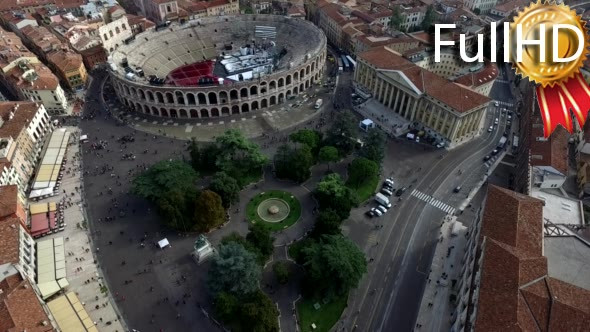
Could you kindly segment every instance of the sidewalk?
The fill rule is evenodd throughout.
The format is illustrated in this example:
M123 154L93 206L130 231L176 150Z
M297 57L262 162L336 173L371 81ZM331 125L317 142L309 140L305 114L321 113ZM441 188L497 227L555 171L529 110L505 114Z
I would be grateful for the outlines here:
M437 244L431 267L428 281L425 288L414 331L449 331L451 327L450 321L451 315L455 308L450 300L453 287L453 282L458 280L460 276L462 266L461 262L464 252L463 248L466 246L468 228L459 222L455 217L447 216L444 220L439 235L439 240Z
M80 134L79 129L75 127L66 127L71 134L65 158L67 160L59 195L38 201L39 203L48 202L62 202L64 207L64 218L66 226L64 231L38 239L43 240L59 237L63 237L65 242L66 260L66 277L69 283L68 291L74 291L77 295L95 324L99 331L118 332L126 331L116 308L113 308L110 293L94 256L95 249L93 246L87 230L87 218L85 218L84 205L81 195L83 190L81 182L79 145L78 141ZM101 287L108 290L105 294L101 292Z

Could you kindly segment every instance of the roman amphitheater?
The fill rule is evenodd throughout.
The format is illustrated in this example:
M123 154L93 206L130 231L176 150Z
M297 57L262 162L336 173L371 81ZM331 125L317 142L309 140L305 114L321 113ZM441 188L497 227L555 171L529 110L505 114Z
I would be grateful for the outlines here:
M281 103L293 95L301 94L315 83L320 81L326 58L326 39L323 33L308 21L272 15L240 15L230 16L206 17L179 25L175 23L169 26L137 35L134 40L129 40L114 51L109 59L110 70L113 86L121 102L134 111L160 117L185 118L213 118L256 111Z

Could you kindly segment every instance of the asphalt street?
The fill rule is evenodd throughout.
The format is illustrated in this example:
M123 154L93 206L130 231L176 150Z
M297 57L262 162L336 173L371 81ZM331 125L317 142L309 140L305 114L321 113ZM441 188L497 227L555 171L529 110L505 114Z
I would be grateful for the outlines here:
M428 148L423 148L416 143L402 140L392 141L389 145L383 172L384 176L393 176L396 188L405 187L409 188L398 202L393 200L396 206L380 219L367 219L362 215L368 207L354 211L349 225L351 237L368 252L369 257L374 260L370 263L368 274L350 297L350 303L342 319L342 325L350 330L361 331L409 331L413 330L424 287L427 280L441 221L446 212L410 194L415 190L433 197L447 206L457 209L466 198L468 193L481 181L488 168L483 159L498 143L504 132L507 117L501 114L501 107L492 107L487 115L483 134L475 140L449 152ZM472 211L469 207L458 219L468 226L472 218ZM354 238L355 234L366 233L367 223L373 228L368 237L368 241ZM499 118L500 126L488 134L487 129L493 123L495 118ZM453 193L453 189L459 185L463 189L458 193ZM382 224L383 228L377 230L373 224ZM478 202L473 202L473 209L477 209Z

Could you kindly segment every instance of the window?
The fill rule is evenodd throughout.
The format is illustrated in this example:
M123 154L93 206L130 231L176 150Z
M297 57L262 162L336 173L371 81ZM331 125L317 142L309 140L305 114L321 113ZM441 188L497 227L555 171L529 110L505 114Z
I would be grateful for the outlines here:
M112 30L110 31L109 32L110 37L113 37L114 35Z
M169 13L173 10L171 10L171 7L172 6L168 5L165 7L167 8L167 12Z
M127 28L125 24L122 24L122 28L123 30L127 30Z

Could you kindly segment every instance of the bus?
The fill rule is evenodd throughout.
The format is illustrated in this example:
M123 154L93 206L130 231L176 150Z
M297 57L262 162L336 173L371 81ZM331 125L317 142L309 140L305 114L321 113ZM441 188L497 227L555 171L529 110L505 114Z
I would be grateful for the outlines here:
M347 59L343 54L341 57L343 65L343 69L344 71L348 71L349 67L349 65Z
M346 57L350 65L352 71L353 69L353 72L356 66L356 61L353 60L351 56L347 55Z
M342 72L343 70L343 64L341 59L339 57L338 59L338 68L339 72Z

